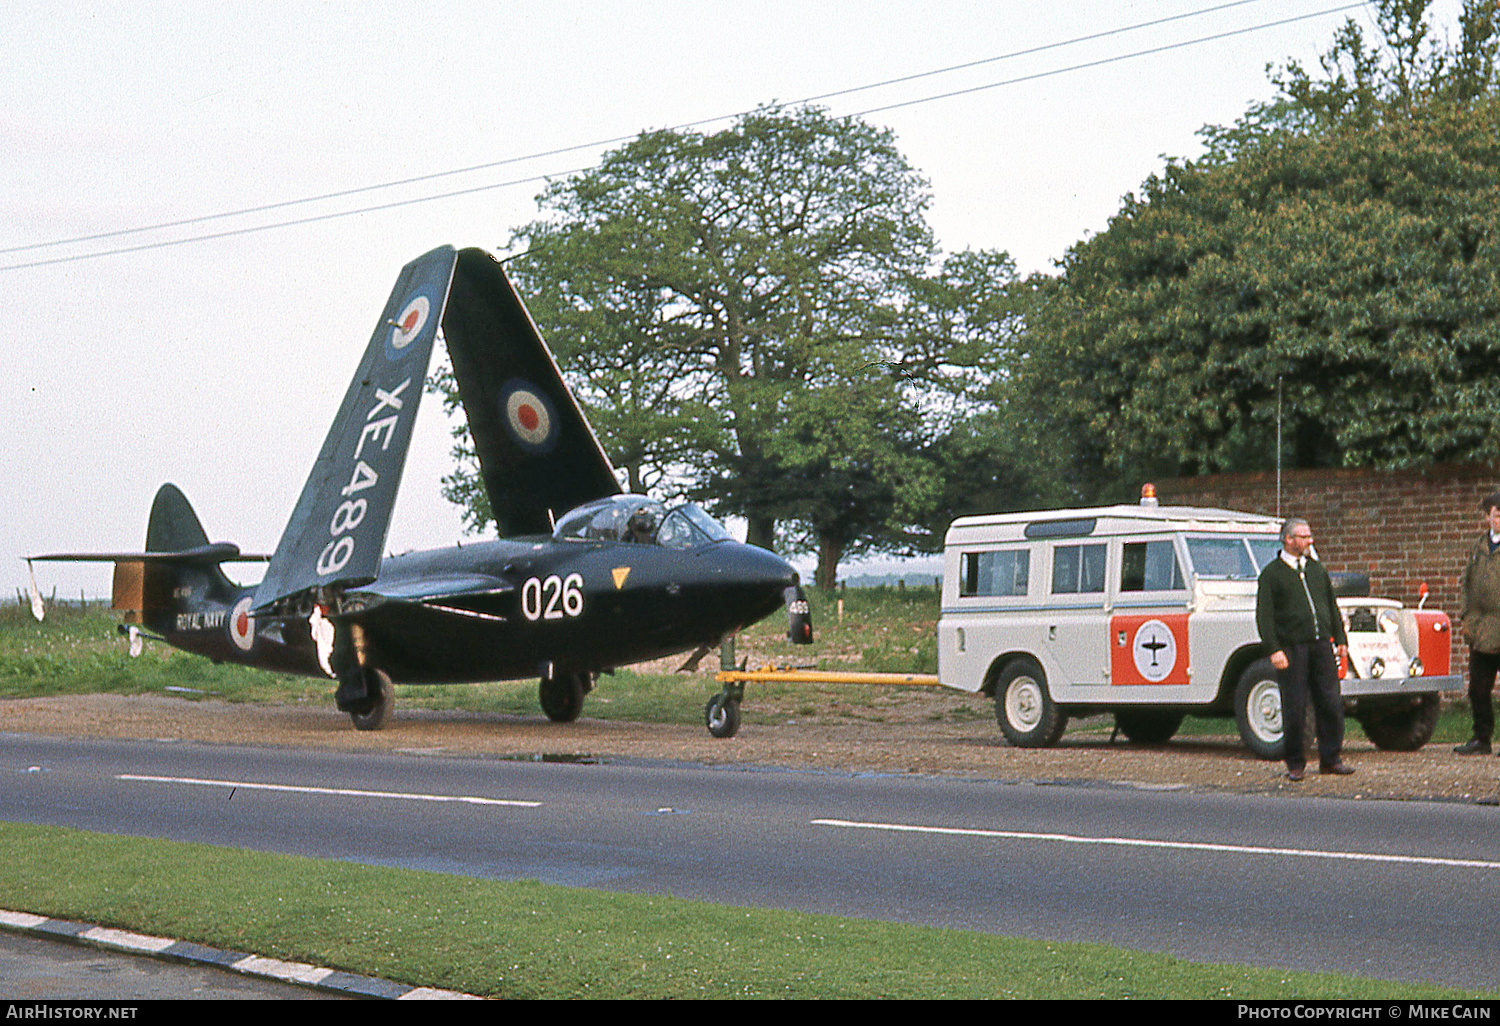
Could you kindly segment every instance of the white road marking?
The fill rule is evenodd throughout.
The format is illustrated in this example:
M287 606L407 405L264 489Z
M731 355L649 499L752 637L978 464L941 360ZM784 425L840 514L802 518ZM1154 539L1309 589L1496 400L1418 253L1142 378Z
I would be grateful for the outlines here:
M381 798L448 803L536 808L541 806L542 802L498 799L475 796L445 795L272 784L238 781L126 774L116 775L117 780L159 783L170 783L253 790L352 797Z
M1500 869L1500 862L1424 856L1286 848L1263 846L1157 840L1145 838L1097 837L1070 834L941 827L853 821L836 819L817 819L810 822L815 825L897 832L1056 842L1061 843L1168 849L1354 861L1378 862L1463 868Z

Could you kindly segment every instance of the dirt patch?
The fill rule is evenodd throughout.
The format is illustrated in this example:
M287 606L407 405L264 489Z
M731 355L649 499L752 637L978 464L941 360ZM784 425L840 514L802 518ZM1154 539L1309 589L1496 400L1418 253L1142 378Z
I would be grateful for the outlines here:
M1111 720L1101 717L1072 724L1058 747L1040 750L1011 748L1001 738L988 700L944 690L901 688L859 706L825 708L772 725L747 722L734 739L714 740L703 727L583 719L571 724L552 724L543 717L398 708L386 730L370 733L353 731L348 717L329 708L306 705L261 706L151 695L56 697L0 701L0 731L92 737L189 740L203 743L315 747L352 751L385 751L434 756L584 757L677 760L713 765L776 766L859 772L907 773L1010 780L1100 782L1147 787L1357 798L1424 799L1500 803L1500 758L1453 755L1451 744L1433 743L1417 753L1382 752L1365 741L1351 742L1345 754L1358 773L1342 779L1311 774L1302 784L1287 783L1280 764L1258 761L1233 737L1180 737L1156 749L1111 740ZM752 691L746 708L756 708Z

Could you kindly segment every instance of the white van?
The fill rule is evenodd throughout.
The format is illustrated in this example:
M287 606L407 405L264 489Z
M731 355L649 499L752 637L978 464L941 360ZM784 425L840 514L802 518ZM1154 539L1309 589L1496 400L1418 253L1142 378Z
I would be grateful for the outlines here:
M1235 716L1243 741L1262 759L1282 758L1280 691L1254 622L1258 571L1279 551L1280 520L1255 514L1199 507L1158 507L1151 497L1141 504L968 517L955 520L946 535L941 614L938 627L939 679L945 686L994 696L1000 729L1013 746L1038 747L1057 743L1070 717L1110 712L1127 739L1160 744L1174 735L1186 714ZM1346 707L1379 748L1414 751L1431 739L1443 691L1462 691L1461 678L1450 674L1451 630L1447 615L1368 596L1368 581L1357 574L1334 574L1349 643L1349 657L1341 684Z

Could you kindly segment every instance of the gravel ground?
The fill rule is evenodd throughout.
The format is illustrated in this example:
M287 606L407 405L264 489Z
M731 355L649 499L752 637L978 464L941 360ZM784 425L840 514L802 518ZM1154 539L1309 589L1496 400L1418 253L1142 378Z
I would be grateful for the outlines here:
M1011 748L1002 740L988 699L939 689L890 687L880 701L842 708L835 704L806 717L784 708L791 719L771 725L747 721L734 739L716 740L701 726L604 721L585 716L573 724L551 724L545 717L404 709L399 704L388 728L377 733L356 732L347 717L327 707L250 705L152 695L56 697L0 701L0 731L96 737L187 740L205 743L319 747L355 751L392 751L418 754L536 758L555 756L689 761L703 764L814 768L832 771L909 773L1012 780L1102 782L1131 786L1368 799L1429 799L1500 804L1500 758L1454 755L1451 743L1433 743L1417 753L1381 752L1362 740L1346 746L1346 759L1358 772L1342 779L1311 774L1300 785L1285 781L1280 764L1258 761L1233 737L1180 737L1156 749L1111 740L1111 719L1102 717L1072 723L1059 746L1040 750ZM754 685L748 686L746 711L758 709Z

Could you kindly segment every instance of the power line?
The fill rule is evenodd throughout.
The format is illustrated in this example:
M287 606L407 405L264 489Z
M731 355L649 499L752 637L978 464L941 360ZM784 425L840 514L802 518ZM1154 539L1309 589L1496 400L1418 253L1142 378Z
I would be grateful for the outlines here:
M1106 65L1134 58L1161 53L1277 27L1365 6L1365 0L1358 1L1321 11L1180 42L1101 59L946 93L866 109L845 116L856 117L964 95Z
M0 249L2 254L113 238L285 208L428 181L628 141L637 135L627 135L426 175L225 212L49 242ZM0 266L0 272L39 267L219 239L425 203L580 173L589 168L575 168L402 200L266 224L66 256ZM870 108L839 116L849 118L927 103L1230 38L1342 12L1363 6L1362 0L1280 20L968 88ZM790 104L795 106L966 69L1111 36L1263 0L1237 0L1217 6L958 65L809 97ZM679 131L746 115L753 110L680 124L665 131Z
M636 137L631 134L397 180L199 216L45 242L0 248L0 255L113 238L269 211L440 179L625 142ZM1017 51L988 58L808 97L793 104L801 105L972 68L1096 40L1250 4L1265 0L1234 0L1215 6ZM679 131L742 116L749 112L717 116L672 126L666 131Z

